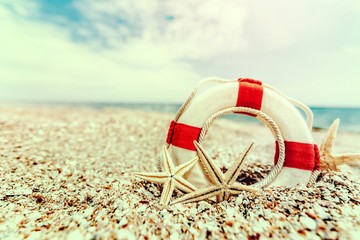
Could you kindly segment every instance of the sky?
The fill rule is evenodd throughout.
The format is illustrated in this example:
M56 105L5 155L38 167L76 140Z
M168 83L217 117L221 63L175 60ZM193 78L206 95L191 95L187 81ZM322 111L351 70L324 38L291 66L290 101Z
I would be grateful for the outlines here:
M360 1L310 0L276 0L270 1L248 0L184 0L180 1L162 0L32 0L0 0L0 102L124 102L183 103L197 82L206 77L217 77L231 79L242 77L251 77L270 84L289 96L310 105L360 107Z

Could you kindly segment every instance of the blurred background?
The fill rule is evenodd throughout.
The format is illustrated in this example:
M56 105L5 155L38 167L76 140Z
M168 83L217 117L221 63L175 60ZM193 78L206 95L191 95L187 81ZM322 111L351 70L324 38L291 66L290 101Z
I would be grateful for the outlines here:
M283 0L266 1L252 0L208 0L204 1L186 0L181 1L159 0L32 0L0 0L0 103L57 103L90 104L99 107L113 105L173 112L187 97L198 81L205 77L214 76L231 79L246 77L258 79L274 86L286 94L313 107L315 114L315 124L326 128L335 117L343 118L342 129L359 130L360 108L360 1L310 0L287 1Z

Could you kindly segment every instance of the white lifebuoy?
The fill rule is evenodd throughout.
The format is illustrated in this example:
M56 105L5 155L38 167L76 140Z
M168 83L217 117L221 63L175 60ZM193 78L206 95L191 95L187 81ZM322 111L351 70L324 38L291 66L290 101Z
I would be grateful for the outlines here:
M235 107L239 107L251 109L261 112L273 119L279 127L285 146L285 154L284 165L271 185L274 186L293 186L297 184L307 184L314 170L319 168L320 160L318 150L311 133L312 123L312 113L307 107L294 100L287 97L275 89L256 80L245 78L246 79L232 80L213 79L202 82L180 109L174 120L170 125L167 140L169 151L173 158L176 164L180 164L196 156L196 150L193 141L198 141L201 131L206 121L215 113L228 108ZM198 163L186 177L186 179L196 186L202 186L208 183ZM305 109L308 121L306 122L294 105ZM258 113L251 116L257 117ZM204 87L207 83L208 87Z

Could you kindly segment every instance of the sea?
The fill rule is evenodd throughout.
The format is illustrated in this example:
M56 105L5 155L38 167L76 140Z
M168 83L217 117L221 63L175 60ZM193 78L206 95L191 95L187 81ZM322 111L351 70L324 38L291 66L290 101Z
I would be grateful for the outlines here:
M315 129L328 129L333 121L337 118L340 118L341 122L340 123L339 130L342 131L360 132L360 108L352 108L330 107L310 107L313 112L314 116L314 125L313 125ZM152 112L157 112L176 113L182 104L166 104L158 103L154 104L150 103L93 103L91 104L85 104L91 107L99 109L110 107L121 108L133 109L137 109ZM231 114L233 115L224 116L224 118L234 121L241 121L259 123L259 121L254 118L239 114Z

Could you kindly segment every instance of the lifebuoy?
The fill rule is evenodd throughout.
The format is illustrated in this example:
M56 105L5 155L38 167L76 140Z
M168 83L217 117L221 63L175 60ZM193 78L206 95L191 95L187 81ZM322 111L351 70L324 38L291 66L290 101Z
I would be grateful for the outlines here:
M209 79L201 82L181 108L170 125L166 141L168 145L168 149L176 164L180 164L196 156L196 149L194 145L194 141L198 141L203 128L208 119L221 110L224 114L232 112L248 114L252 116L257 117L266 122L273 120L277 125L281 133L285 150L284 162L275 179L270 185L273 186L293 186L297 184L307 184L309 181L313 172L319 168L320 162L319 152L311 133L312 123L312 113L306 106L294 100L287 97L272 87L256 80L246 78L235 80ZM202 186L208 183L198 163L186 177L188 181L197 186ZM305 120L295 106L301 107L305 112L307 116L307 123ZM277 139L277 146L275 156L276 161L279 157L279 140ZM239 108L238 112L235 108Z

